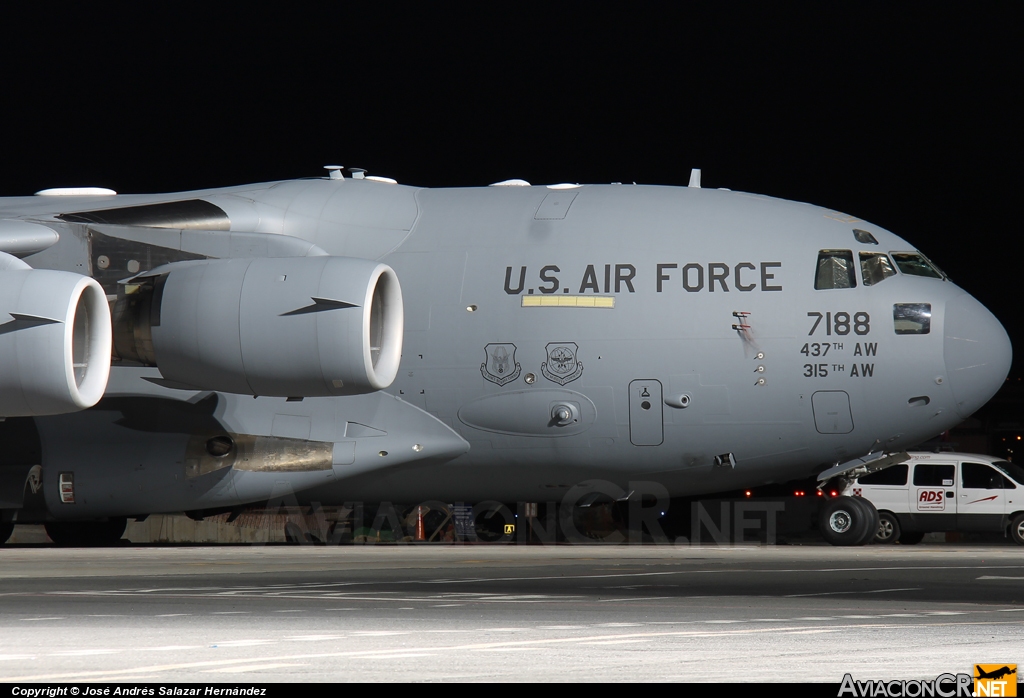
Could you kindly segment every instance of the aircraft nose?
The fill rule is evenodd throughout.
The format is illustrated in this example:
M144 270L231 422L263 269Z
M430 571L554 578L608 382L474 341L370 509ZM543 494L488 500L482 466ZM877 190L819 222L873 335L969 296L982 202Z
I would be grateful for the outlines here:
M946 303L944 329L944 359L948 378L959 415L965 419L988 401L997 391L1007 376L1011 366L1012 350L1009 338L1004 328L991 312L970 295L964 294Z

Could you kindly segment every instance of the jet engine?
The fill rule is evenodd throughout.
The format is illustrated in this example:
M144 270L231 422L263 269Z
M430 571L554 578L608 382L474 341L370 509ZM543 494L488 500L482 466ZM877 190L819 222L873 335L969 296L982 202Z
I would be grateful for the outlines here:
M93 406L103 396L109 375L112 337L109 307L103 290L95 280L75 273L50 270L37 270L11 255L0 252L0 368L0 417L37 416L67 413Z
M402 297L398 277L388 265L363 259L322 256L314 257L203 260L171 263L123 282L114 313L114 353L121 359L159 368L166 386L268 396L303 397L346 395L372 392L389 386L397 374L401 356L404 322Z

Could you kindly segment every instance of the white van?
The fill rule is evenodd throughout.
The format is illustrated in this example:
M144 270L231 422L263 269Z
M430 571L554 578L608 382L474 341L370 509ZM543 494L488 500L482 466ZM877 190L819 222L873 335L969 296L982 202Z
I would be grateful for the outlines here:
M1024 467L1015 463L977 454L912 452L910 461L861 476L850 483L840 494L868 499L878 511L880 522L875 542L913 544L920 542L925 533L947 531L1007 531L1016 543L1024 545Z

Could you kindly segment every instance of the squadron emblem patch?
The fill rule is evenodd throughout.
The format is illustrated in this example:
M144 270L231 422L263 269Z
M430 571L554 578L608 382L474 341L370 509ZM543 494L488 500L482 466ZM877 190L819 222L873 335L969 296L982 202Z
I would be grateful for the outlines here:
M485 346L485 353L486 359L480 368L483 378L502 387L508 383L515 380L521 374L521 365L515 361L516 346L511 343L490 343Z
M583 364L577 360L578 344L571 342L554 342L546 345L547 361L541 364L541 372L546 378L563 386L579 378L583 371Z

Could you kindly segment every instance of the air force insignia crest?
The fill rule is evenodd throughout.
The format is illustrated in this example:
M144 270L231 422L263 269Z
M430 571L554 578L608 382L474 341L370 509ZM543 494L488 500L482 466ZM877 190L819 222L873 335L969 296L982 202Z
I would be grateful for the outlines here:
M568 383L573 381L580 377L583 371L583 365L577 359L578 344L570 342L554 342L546 345L547 361L542 364L541 369L542 373L546 378L563 386Z
M521 365L515 361L516 346L511 343L492 343L485 346L486 361L480 367L483 378L501 387L514 380L521 374Z

